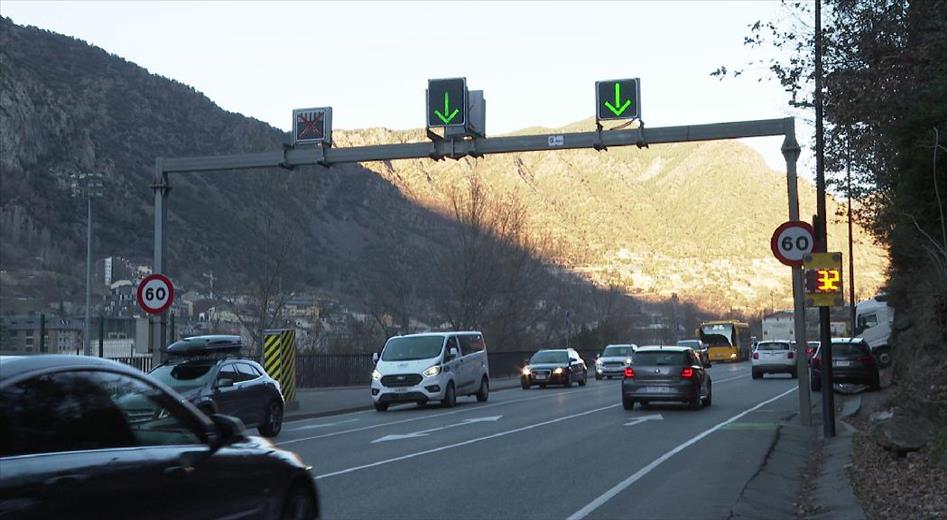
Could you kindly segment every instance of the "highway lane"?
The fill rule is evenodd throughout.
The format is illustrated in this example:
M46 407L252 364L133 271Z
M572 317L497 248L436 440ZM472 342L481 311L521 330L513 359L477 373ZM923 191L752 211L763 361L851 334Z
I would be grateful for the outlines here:
M326 518L569 518L678 518L691 512L702 518L728 516L730 507L765 457L775 434L775 421L793 414L795 380L771 378L753 382L748 363L713 366L714 404L695 412L678 405L654 406L648 410L624 411L620 404L619 381L590 381L587 387L494 391L488 404L463 399L455 409L403 407L393 408L387 413L365 412L287 423L279 444L298 453L315 468Z

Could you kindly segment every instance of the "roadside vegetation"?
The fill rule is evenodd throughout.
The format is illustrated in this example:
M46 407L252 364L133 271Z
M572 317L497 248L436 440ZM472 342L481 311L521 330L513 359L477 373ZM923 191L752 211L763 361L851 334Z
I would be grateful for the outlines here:
M945 474L947 446L947 313L947 111L947 1L864 0L823 0L823 51L825 115L825 166L828 186L837 194L852 196L857 222L890 251L890 263L886 288L896 312L894 327L895 360L892 383L883 406L904 428L874 426L856 440L856 449L862 449L870 439L885 445L884 430L906 429L916 434L910 447L887 442L887 454L894 461L918 450L923 456L910 466L920 475ZM783 15L778 20L758 22L749 28L746 45L777 51L769 58L737 70L719 69L712 74L725 78L764 69L783 84L790 96L789 104L810 119L814 86L814 3L783 1ZM917 511L889 505L882 511L865 495L873 491L861 486L858 490L870 517L886 517L897 511ZM854 457L857 472L864 480L866 471L887 472L886 464L865 465L878 458L874 450L871 457ZM886 493L886 501L917 500L917 496ZM852 181L850 192L846 180L846 170L851 169ZM937 482L928 477L918 481Z

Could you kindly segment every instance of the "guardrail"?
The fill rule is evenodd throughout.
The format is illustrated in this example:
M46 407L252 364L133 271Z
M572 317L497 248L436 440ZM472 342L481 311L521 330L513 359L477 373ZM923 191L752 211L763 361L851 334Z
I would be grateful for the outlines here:
M370 375L374 367L371 354L318 354L298 353L297 357L296 370L296 383L298 388L329 387L337 386L368 385L370 381ZM497 352L488 350L488 359L491 377L497 378L517 376L534 351ZM585 361L589 370L593 370L593 358L600 351L577 350Z

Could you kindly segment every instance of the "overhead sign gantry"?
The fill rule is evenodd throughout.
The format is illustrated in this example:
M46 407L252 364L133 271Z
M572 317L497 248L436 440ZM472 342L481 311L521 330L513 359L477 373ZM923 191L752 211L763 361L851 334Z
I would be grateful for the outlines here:
M482 91L469 91L465 78L448 78L428 81L425 120L430 141L338 148L331 148L331 107L299 109L293 113L293 145L276 151L230 155L156 159L153 189L155 194L155 221L154 272L167 273L167 237L165 230L168 197L170 191L169 174L181 172L199 172L276 167L289 168L403 159L479 157L488 154L574 149L604 150L611 146L625 146L775 136L785 136L781 149L786 162L790 221L799 221L796 165L800 151L795 135L793 118L744 121L696 125L649 128L646 136L643 128L604 130L599 123L596 131L524 135L487 138L485 130L485 103ZM634 79L596 81L596 122L604 120L641 120L640 80ZM804 354L805 335L802 268L797 266L792 268L796 320L795 333L800 356ZM807 371L800 373L800 408L803 425L811 423ZM158 354L166 343L166 313L160 313L151 340L151 351Z

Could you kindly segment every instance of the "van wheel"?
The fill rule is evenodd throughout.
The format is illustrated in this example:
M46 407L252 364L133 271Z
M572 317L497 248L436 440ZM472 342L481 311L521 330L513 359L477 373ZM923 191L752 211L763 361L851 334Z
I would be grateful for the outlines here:
M578 382L579 386L586 386L587 382L587 374Z
M626 396L622 396L622 401L623 409L626 410L633 410L634 408L635 401L633 399Z
M478 402L486 402L489 397L489 383L486 377L482 378L480 388L476 396Z
M881 368L888 368L892 363L892 357L891 352L889 347L881 347L876 351L875 355Z
M572 386L572 382L571 373L567 373L566 376L563 386L566 388L570 388Z
M375 410L379 412L386 412L388 409L388 403L375 403L374 406Z
M449 382L446 389L444 398L441 402L443 407L453 407L456 403L456 397L455 390L453 382Z
M760 379L764 376L763 375L761 372L754 370L752 372L752 379Z

